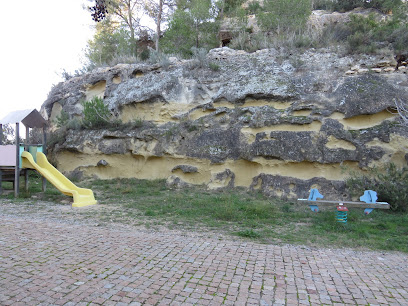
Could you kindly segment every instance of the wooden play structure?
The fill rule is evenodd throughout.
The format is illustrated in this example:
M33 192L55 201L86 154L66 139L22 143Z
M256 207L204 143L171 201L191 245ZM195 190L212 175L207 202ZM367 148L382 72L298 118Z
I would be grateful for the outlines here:
M45 131L47 122L39 113L36 109L31 109L25 110L11 112L7 116L0 120L0 195L2 192L1 181L7 181L12 182L15 196L17 197L19 193L19 184L20 176L24 176L25 180L25 189L28 190L28 173L29 169L22 168L22 164L21 155L22 151L29 151L35 156L37 151L47 153L45 152L46 144L46 135ZM15 124L15 137L14 144L4 145L2 137L2 130L4 124ZM30 128L38 128L42 129L42 137L43 139L41 144L30 144ZM23 123L26 128L25 140L23 144L20 143L20 124ZM45 191L46 185L45 179L43 179L43 191Z
M45 131L47 122L35 108L29 110L15 111L0 120L0 195L2 192L2 181L8 181L13 183L14 194L17 198L19 191L20 176L25 176L25 188L28 192L28 170L35 170L43 176L42 186L43 191L45 191L47 179L51 183L64 194L73 197L73 207L80 207L97 204L91 189L79 188L49 163L46 157L46 135ZM15 124L15 139L14 144L3 145L2 130L4 124ZM42 129L42 144L34 144L30 143L30 128L38 128ZM20 123L23 123L26 128L26 135L24 143L20 143L20 137L19 133Z

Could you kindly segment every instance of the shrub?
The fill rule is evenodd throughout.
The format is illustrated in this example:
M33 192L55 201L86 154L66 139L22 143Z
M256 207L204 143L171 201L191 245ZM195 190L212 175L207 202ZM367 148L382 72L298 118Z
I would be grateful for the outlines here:
M149 48L149 57L148 62L152 64L158 64L162 67L166 69L167 68L170 66L170 61L167 55L161 52L155 50L151 48Z
M69 116L69 114L63 110L62 110L59 116L57 116L55 122L57 127L59 128L66 127L70 119Z
M191 50L192 54L192 58L195 62L196 63L196 67L203 68L208 66L209 64L207 56L208 52L205 48L200 48L192 47Z
M111 114L109 110L107 105L104 103L103 99L98 97L94 97L91 101L86 101L82 104L84 108L83 112L84 114L83 123L84 127L89 128L100 128L108 126L110 121Z
M320 7L327 7L325 8L314 8L317 9L327 9L344 12L352 10L359 7L368 8L373 8L378 10L384 13L387 13L397 8L402 4L402 0L372 0L368 1L358 0L344 0L330 1L332 2L331 6L328 2L331 0L321 0L316 2L318 2Z
M118 64L133 64L138 62L138 60L136 56L130 55L114 55L110 61L109 62L109 66L114 66Z
M313 4L313 10L330 10L330 11L334 9L335 5L335 4L333 0L314 0L312 6Z
M374 53L376 49L376 43L379 40L375 37L379 35L377 35L385 25L375 21L375 15L371 14L367 17L355 15L350 15L350 22L346 25L348 26L350 35L347 38L347 48L350 53Z
M249 51L250 41L250 37L249 33L242 31L240 31L237 36L233 37L229 45L230 48L240 50L244 50Z
M389 38L394 49L396 53L406 53L408 50L408 26L404 25L403 27L395 28L389 36Z
M280 33L288 31L295 31L303 29L311 13L311 0L265 0L263 6L263 12L260 13L258 19L262 28L267 31L273 31L277 33Z
M248 3L248 12L251 14L255 14L261 11L262 9L262 8L259 2L257 1L250 1L252 2Z
M80 130L82 128L82 124L81 120L77 118L72 118L74 119L69 120L66 126L67 129L76 130Z
M382 169L374 168L369 171L367 175L359 175L354 172L350 173L350 177L346 181L347 190L349 191L352 196L361 196L364 192L364 190L373 190L377 192L378 197L378 201L387 201L390 205L390 209L394 211L408 211L408 167L398 168L394 163L389 163Z
M347 24L330 24L324 28L319 39L319 43L323 46L325 46L342 42L344 42L351 33L351 31Z
M220 70L220 66L217 64L213 62L210 62L209 64L209 68L213 71L218 71Z
M140 54L139 56L142 61L147 61L149 59L150 55L150 53L148 49L144 49Z
M369 36L363 33L359 32L357 32L347 38L347 49L349 53L373 53L377 50L375 46L372 42Z

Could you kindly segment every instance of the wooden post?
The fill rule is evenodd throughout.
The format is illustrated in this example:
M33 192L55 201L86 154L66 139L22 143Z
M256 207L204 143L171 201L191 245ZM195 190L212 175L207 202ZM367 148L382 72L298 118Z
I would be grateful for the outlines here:
M26 152L27 151L29 150L29 128L30 127L26 126L26 133L25 144L24 148ZM28 180L29 182L28 171L29 173L28 169L25 169L25 191L28 192Z
M44 124L43 129L43 152L46 156L47 152L47 142L46 131L46 127Z
M19 124L17 121L16 126L16 137L15 141L16 145L16 159L15 174L14 187L14 191L15 197L17 197L19 193L19 176L20 172L19 157Z
M47 146L46 131L46 127L44 124L43 129L43 153L46 154L47 154ZM42 182L42 191L45 192L46 190L46 185L47 181L46 181L45 177L43 177Z
M28 151L29 139L29 127L26 126L26 133L25 144L24 149Z
M3 143L3 133L2 124L0 124L0 145L4 144ZM0 196L2 193L2 172L0 168Z

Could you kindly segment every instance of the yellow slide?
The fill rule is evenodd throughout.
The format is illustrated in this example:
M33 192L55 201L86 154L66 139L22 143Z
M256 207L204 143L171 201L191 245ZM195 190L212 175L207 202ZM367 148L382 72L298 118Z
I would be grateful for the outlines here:
M74 201L72 205L74 207L82 207L96 204L97 202L94 197L92 190L88 189L80 188L75 185L60 172L54 167L49 163L46 157L43 153L37 152L36 159L37 157L37 162L35 162L32 155L28 151L23 151L21 157L22 155L22 168L27 168L36 170L51 183L60 191L64 194L69 196L73 196Z

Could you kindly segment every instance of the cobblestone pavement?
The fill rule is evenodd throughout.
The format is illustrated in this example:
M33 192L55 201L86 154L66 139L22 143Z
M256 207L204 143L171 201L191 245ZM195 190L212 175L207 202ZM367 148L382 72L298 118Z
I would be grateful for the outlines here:
M313 249L297 246L284 246L266 245L241 241L223 240L162 232L143 232L136 230L124 230L86 225L73 225L52 221L2 216L0 226L0 305L141 305L193 305L273 305L355 304L364 305L385 304L408 305L408 258L406 254L390 252L365 252L349 250Z

